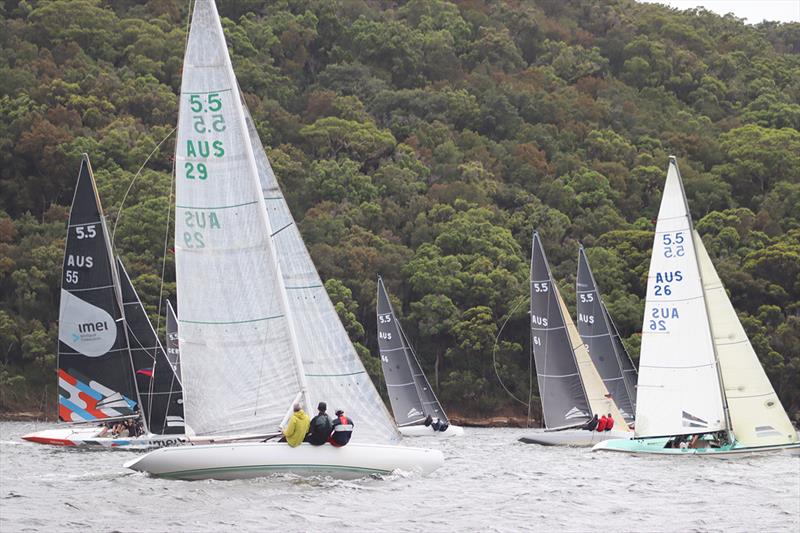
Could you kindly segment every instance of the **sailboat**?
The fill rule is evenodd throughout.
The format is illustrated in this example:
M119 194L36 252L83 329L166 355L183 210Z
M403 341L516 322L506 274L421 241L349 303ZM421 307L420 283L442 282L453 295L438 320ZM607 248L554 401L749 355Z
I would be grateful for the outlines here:
M326 401L331 408L342 409L356 424L350 444L339 448L304 443L295 448L276 441L187 446L158 450L126 463L126 467L161 477L185 479L232 479L257 477L277 472L348 477L388 473L397 469L427 473L444 464L441 451L398 446L399 434L336 313L293 220L240 93L229 56L216 6L212 0L195 1L184 62L176 150L176 276L181 380L184 387L184 412L187 425L198 435L225 437L248 432L277 437L295 401L309 411L314 401Z
M520 442L547 445L590 446L610 437L626 437L630 432L613 398L605 386L589 355L587 347L582 340L552 276L539 235L536 231L533 236L530 278L531 301L530 308L531 339L546 430L520 438ZM604 415L610 413L615 421L614 428L606 433L579 429L592 418L593 414Z
M177 317L170 301L167 299L167 310L166 333L167 337L166 348L166 356L178 382L180 383L181 379L180 364Z
M657 222L649 272L642 338L637 401L635 438L609 440L594 446L595 450L658 454L723 456L785 450L800 454L798 436L765 373L699 236L694 230L676 158L671 157Z
M588 348L590 356L607 389L617 405L626 423L631 427L635 419L635 396L637 373L628 353L621 341L620 336L600 294L583 246L579 246L578 268L576 282L576 297L577 325L580 336Z
M395 420L402 435L410 437L427 436L435 436L441 438L464 435L463 428L451 424L421 368L418 360L395 314L381 277L379 275L377 287L377 325L378 339L382 368ZM446 429L442 431L433 429L433 424L424 425L428 416L440 423L446 424Z
M43 444L104 448L141 449L177 444L183 441L181 389L164 357L162 348L120 260L114 261L108 234L88 155L84 154L72 203L65 248L60 299L58 358L59 420L71 424L65 428L50 429L24 435L22 439ZM141 419L145 433L137 437L115 438L96 423L127 419Z

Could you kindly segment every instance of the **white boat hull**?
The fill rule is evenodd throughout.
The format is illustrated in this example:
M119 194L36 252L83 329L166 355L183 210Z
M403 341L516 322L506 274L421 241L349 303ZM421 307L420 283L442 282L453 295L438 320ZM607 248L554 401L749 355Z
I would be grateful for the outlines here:
M136 437L97 437L102 428L96 427L69 427L65 428L48 429L24 435L21 438L27 441L41 444L88 449L106 449L139 450L181 445L187 442L187 437L183 435L143 435Z
M352 443L338 448L328 444L319 446L304 443L294 449L285 443L272 442L196 445L159 449L125 463L125 467L157 477L188 480L215 479L223 480L255 478L276 473L291 473L306 476L329 476L346 479L352 479L374 474L388 474L396 470L427 474L442 466L444 459L441 451L401 446Z
M454 425L449 425L445 431L434 431L431 426L417 425L398 427L399 432L405 437L431 437L442 438L459 437L464 435L464 431L463 427Z
M591 431L576 429L567 429L569 430L550 431L546 431L531 433L519 439L519 441L528 444L537 444L547 446L563 446L586 447L593 446L603 441L610 439L623 439L631 437L633 433L629 431L616 431L614 430L602 432Z

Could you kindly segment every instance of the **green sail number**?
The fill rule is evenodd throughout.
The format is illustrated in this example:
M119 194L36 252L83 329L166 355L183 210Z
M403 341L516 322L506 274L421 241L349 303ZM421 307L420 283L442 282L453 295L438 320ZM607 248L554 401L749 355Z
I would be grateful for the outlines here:
M224 115L220 112L223 107L223 102L219 92L189 94L189 103L191 111L198 114L192 115L192 128L194 132L201 134L216 132L217 133L225 131L226 127ZM223 142L219 140L208 141L188 139L186 157L223 157L225 152ZM184 163L185 178L191 180L198 180L205 181L208 177L208 169L206 164L201 162L188 162ZM211 113L210 121L206 121L206 114Z

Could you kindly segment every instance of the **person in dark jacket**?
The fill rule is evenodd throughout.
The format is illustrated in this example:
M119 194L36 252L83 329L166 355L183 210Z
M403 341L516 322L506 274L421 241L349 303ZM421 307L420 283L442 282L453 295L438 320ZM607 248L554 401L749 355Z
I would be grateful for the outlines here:
M607 421L604 432L605 431L609 431L613 428L614 424L614 420L611 414L612 413L608 413L607 417Z
M332 421L326 412L327 406L325 402L320 402L318 405L318 414L311 420L308 434L305 440L313 445L322 445L326 443L332 431L333 427Z
M594 431L596 428L599 422L597 414L594 414L593 418L581 427L581 429L590 431Z
M346 445L349 441L351 437L353 429L353 423L351 419L345 416L343 410L340 409L336 411L336 417L333 421L333 429L329 441L333 446L338 447Z

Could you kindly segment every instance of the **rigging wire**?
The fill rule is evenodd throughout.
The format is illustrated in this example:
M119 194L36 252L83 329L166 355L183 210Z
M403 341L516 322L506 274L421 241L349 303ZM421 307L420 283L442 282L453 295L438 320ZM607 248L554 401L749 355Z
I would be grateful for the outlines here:
M521 296L519 300L507 314L503 323L495 338L492 354L493 360L493 367L498 380L503 388L514 400L528 407L529 417L532 391L532 377L531 380L531 388L529 392L529 397L528 402L521 400L508 389L500 376L497 365L497 349L500 337L507 323L518 309L526 300L527 296Z

